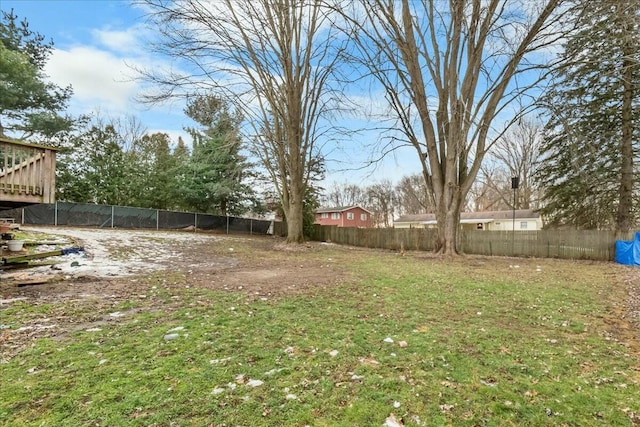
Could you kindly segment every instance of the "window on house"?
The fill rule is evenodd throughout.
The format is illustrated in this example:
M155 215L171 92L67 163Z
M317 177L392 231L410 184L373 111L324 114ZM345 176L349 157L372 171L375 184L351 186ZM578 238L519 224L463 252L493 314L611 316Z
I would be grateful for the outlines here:
M365 213L361 213L360 216L360 220L362 221L366 221L367 219L367 214Z
M527 229L528 227L528 222L524 221L523 221L521 222L520 223L520 229Z
M354 218L354 213L352 212L348 212L347 215L347 219L349 220L353 220Z
M331 218L335 220L335 219L339 219L340 217L340 213L335 212L331 214Z
M321 218L325 219L328 218L328 213L322 213L321 216Z

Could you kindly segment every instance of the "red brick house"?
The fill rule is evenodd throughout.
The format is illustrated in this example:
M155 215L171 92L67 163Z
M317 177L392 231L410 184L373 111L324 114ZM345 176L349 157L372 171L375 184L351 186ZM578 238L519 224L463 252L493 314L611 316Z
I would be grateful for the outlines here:
M352 206L325 208L321 208L316 211L316 216L315 223L322 225L334 225L340 227L360 227L367 228L372 227L372 216L371 212L357 205L356 206Z

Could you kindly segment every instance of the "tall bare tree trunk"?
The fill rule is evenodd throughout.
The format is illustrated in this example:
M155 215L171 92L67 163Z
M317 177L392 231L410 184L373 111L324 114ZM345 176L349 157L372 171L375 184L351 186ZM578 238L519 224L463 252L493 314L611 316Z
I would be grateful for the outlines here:
M142 0L150 10L149 15L162 36L154 48L176 60L176 69L183 60L187 70L197 69L196 74L186 72L182 74L161 70L139 70L142 76L159 87L141 97L148 102L158 102L178 96L188 96L200 91L211 92L232 102L245 117L249 136L247 148L262 163L281 202L288 225L288 243L303 242L303 204L307 190L316 178L314 168L322 156L322 145L331 143L338 131L330 123L334 112L342 107L342 94L333 76L340 64L339 53L348 40L339 38L326 2L322 0L220 0L204 2L200 0L167 1L163 0Z
M423 178L434 202L438 231L436 249L440 254L453 255L458 253L460 214L462 203L476 178L486 152L499 134L493 123L503 114L510 103L516 104L544 78L544 73L532 72L543 68L543 63L536 65L529 61L530 54L554 42L554 13L563 0L548 0L536 2L533 8L524 7L525 2L505 0L402 0L397 2L384 0L361 0L360 17L347 17L358 36L354 40L360 51L360 63L384 88L385 97L398 119L393 123L391 140L414 148L422 167ZM516 79L522 73L528 73L525 79ZM397 137L399 131L404 138Z
M287 243L301 243L304 241L303 228L303 206L302 199L298 200L292 200L290 199L287 211L285 213L287 220Z

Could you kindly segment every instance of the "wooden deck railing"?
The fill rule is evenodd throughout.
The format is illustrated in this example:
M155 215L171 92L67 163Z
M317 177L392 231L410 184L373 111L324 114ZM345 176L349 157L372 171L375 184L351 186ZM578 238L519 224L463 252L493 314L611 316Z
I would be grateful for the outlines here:
M26 143L5 138L0 138L0 207L12 207L34 203L55 203L55 175L56 149L49 147Z

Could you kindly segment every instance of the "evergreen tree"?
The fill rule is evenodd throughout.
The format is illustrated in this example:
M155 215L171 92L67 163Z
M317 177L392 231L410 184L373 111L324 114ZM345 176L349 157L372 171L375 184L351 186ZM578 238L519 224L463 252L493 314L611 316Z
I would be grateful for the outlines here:
M30 30L26 20L19 21L15 13L2 11L2 18L0 22L0 137L9 134L28 139L38 135L47 139L61 130L70 129L73 120L58 113L65 108L72 93L71 87L62 88L46 80L43 70L51 53L53 42L45 42L44 36Z
M58 173L57 192L59 200L76 202L121 205L126 206L131 203L131 171L133 167L127 164L125 153L119 143L119 136L116 129L111 125L101 126L93 124L88 129L72 138L73 147L64 155Z
M542 212L546 215L547 223L585 228L614 228L625 232L632 226L633 164L633 142L638 136L638 92L636 88L639 76L640 44L638 38L638 18L640 4L638 0L611 0L599 2L581 2L573 9L576 19L576 29L565 44L559 67L554 70L555 84L542 102L549 114L541 149L541 162L536 177L544 190L544 205Z
M189 102L184 113L202 127L187 129L193 139L193 148L189 159L181 176L181 187L185 208L224 215L234 215L244 213L248 208L248 204L255 200L255 194L246 181L249 176L250 165L241 153L242 145L240 130L241 117L231 112L227 104L216 96L197 96Z
M130 185L133 189L131 205L140 207L160 209L171 209L179 207L178 177L179 173L178 160L173 154L170 147L171 143L169 136L165 133L144 134L144 135L134 143L134 147L126 153L127 161L131 172Z

